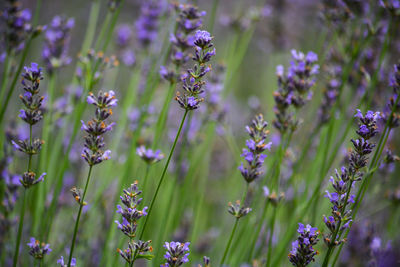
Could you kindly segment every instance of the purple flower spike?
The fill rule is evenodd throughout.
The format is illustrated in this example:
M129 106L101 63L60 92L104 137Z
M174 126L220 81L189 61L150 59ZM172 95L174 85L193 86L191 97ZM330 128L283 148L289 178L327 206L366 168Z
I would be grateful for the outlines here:
M147 215L147 207L145 207L141 210L137 207L141 204L142 198L139 197L142 192L137 186L138 182L136 180L129 188L123 190L123 194L120 198L123 206L117 204L117 213L122 215L122 224L117 219L115 222L123 234L129 237L132 241L128 243L128 249L122 250L119 249L117 250L123 259L130 264L134 260L133 256L153 251L150 245L151 241L146 241L146 242L139 240L133 241L136 235L137 225L140 218ZM150 255L145 255L147 260L153 257Z
M36 259L43 259L44 256L48 254L52 251L49 244L42 243L34 238L32 236L30 239L30 243L27 243L28 247L30 248L29 253L32 256Z
M80 129L88 134L85 138L84 148L83 148L81 156L91 166L98 164L110 158L111 151L107 150L103 151L102 149L105 145L103 135L108 132L112 130L112 127L116 124L113 122L108 124L104 121L113 114L111 107L116 106L118 100L116 99L114 91L109 91L104 93L100 91L96 97L92 92L87 98L87 103L91 104L96 106L95 116L96 117L86 123L83 121L81 121L82 125Z
M295 108L300 108L305 105L307 101L311 98L312 94L311 88L315 84L315 80L314 76L318 73L319 67L316 63L318 56L313 52L309 51L306 55L301 51L291 50L292 59L286 73L284 67L280 65L277 68L276 73L278 80L278 90L274 92L275 108L276 119L273 123L276 128L282 133L284 133L288 130L294 131L296 129L298 122L293 120L292 115L289 109L291 105Z
M57 68L68 65L71 61L71 59L68 55L68 49L70 38L70 32L74 26L75 22L73 18L67 18L63 16L55 16L52 21L50 25L46 30L45 37L45 44L42 51L42 56L46 64L47 68L49 72L53 72Z
M240 165L239 169L241 172L244 179L249 183L250 183L260 176L263 172L261 168L267 155L262 153L267 149L269 150L272 144L271 142L264 144L269 131L265 128L269 125L263 118L262 114L258 114L255 118L250 126L246 126L246 129L250 137L246 142L247 149L243 149L243 153L241 155L247 163L245 168L243 164Z
M317 255L317 251L314 250L313 246L315 246L319 240L318 237L319 233L317 228L312 227L309 224L305 226L301 223L299 223L299 227L297 231L300 234L297 240L292 243L292 249L289 254L289 261L295 266L307 266L310 262L315 261L314 256Z
M189 260L188 258L190 249L189 248L190 242L183 243L177 242L172 242L165 242L164 246L163 247L167 250L165 255L164 256L165 260L166 258L166 263L160 266L167 267L180 266L183 264L188 262Z
M143 145L137 148L137 155L143 159L147 164L152 164L156 163L160 161L164 158L164 155L160 150L154 151L151 149L146 149Z

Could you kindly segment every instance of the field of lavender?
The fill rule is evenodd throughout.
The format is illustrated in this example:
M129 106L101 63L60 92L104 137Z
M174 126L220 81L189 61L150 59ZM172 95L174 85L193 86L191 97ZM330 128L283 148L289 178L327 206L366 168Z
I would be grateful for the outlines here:
M205 0L201 1L135 0L5 0L0 2L0 102L0 266L106 266L200 266L265 267L288 266L376 266L383 267L400 266L400 156L398 128L400 124L400 0Z

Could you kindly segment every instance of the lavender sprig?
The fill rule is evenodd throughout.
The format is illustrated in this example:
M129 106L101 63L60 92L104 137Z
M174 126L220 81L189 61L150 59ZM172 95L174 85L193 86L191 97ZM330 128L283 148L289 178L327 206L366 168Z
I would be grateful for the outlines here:
M165 260L166 258L166 263L160 266L165 267L177 267L182 265L185 263L190 262L188 258L190 249L189 248L190 242L183 243L177 242L171 241L173 242L165 242L164 247L167 250L164 256Z
M332 204L331 215L327 217L324 214L324 221L330 233L324 235L324 240L329 249L324 260L323 266L328 266L329 259L335 247L346 241L345 239L338 239L347 228L349 228L352 221L352 211L347 209L347 205L354 202L355 197L351 192L355 182L361 180L363 176L363 172L361 171L367 164L368 157L375 145L369 140L378 133L377 126L377 121L380 117L379 112L368 111L365 115L358 109L355 117L358 118L359 122L358 130L356 132L359 137L356 139L351 139L353 146L353 151L351 151L349 158L349 167L342 167L340 172L336 170L335 177L330 178L334 191L332 193L326 190L326 196Z
M72 193L79 206L78 215L76 221L70 250L70 254L68 262L68 267L70 267L72 259L79 222L83 206L86 204L84 200L86 195L91 176L93 166L109 159L111 152L110 150L102 150L105 145L103 135L112 129L114 123L107 124L106 120L112 115L112 107L116 106L118 101L113 91L106 92L104 93L100 91L96 97L92 92L87 98L87 103L96 106L94 118L86 123L82 121L82 125L81 130L87 133L84 139L85 141L83 150L81 156L89 164L89 169L83 194L81 193L80 189L73 188Z
M270 150L272 142L266 143L266 138L269 132L266 128L268 124L264 119L262 114L258 114L252 122L250 126L246 126L246 130L250 137L246 142L247 149L243 149L243 153L241 155L247 162L246 168L242 163L239 168L243 177L247 183L251 183L260 176L263 172L261 169L265 159L267 156L263 153L266 149Z
M29 252L30 255L36 259L41 260L43 259L45 255L50 253L52 250L49 244L42 243L38 240L34 239L36 238L31 237L30 239L30 243L27 244L30 249Z
M142 199L138 197L143 193L139 189L137 185L137 181L128 188L123 190L123 194L120 198L123 206L117 205L117 213L122 214L122 224L117 219L115 222L118 226L122 233L129 237L128 248L124 250L117 249L117 251L125 260L132 267L136 259L141 258L150 259L154 256L146 253L152 251L151 242L150 240L145 242L140 240L134 241L136 234L138 220L144 216L146 216L148 207L144 207L141 211L138 207L141 203Z
M205 67L205 63L210 61L215 54L215 49L212 49L213 45L211 42L212 38L208 32L204 31L197 31L195 41L196 49L196 55L192 58L195 62L194 68L187 70L187 74L183 78L183 88L185 91L182 96L177 91L175 99L185 111L173 144L170 151L155 192L149 207L148 215L144 223L139 239L141 239L143 235L155 201L164 178L171 159L188 113L190 111L198 108L200 103L203 99L198 95L205 91L201 88L205 85L204 76L211 70L211 66Z
M319 253L313 248L317 243L319 241L318 237L319 233L317 228L315 228L308 224L305 226L301 223L299 223L299 227L297 231L299 235L298 239L292 243L292 249L288 256L291 263L295 266L299 267L303 267L307 266L310 262L315 261L314 256Z
M288 111L291 106L295 108L300 108L305 105L306 101L311 98L312 94L310 90L315 83L315 79L314 76L318 73L319 65L315 64L319 57L315 53L310 51L306 55L303 53L292 49L292 59L291 64L286 73L284 71L284 67L281 65L277 66L276 74L278 78L278 89L274 94L276 119L274 120L273 124L281 133L285 133L289 129L294 132L299 122L294 120L293 115Z
M164 158L164 154L159 150L153 151L152 149L148 149L144 146L142 145L137 148L137 156L138 154L140 158L148 164L152 164L156 163L160 161Z
M140 15L136 23L136 31L137 37L142 47L146 48L150 46L153 41L157 38L158 28L158 20L161 13L161 5L159 1L155 1L143 1L140 11Z
M222 258L219 264L222 266L227 256L235 233L238 225L239 219L247 215L252 209L244 206L248 191L249 185L252 182L261 175L263 171L261 169L266 157L263 153L266 149L270 149L271 143L265 144L266 138L269 132L266 128L268 124L264 119L262 114L258 114L252 122L251 126L246 126L246 130L251 138L245 142L248 149L243 149L243 153L240 155L247 161L247 166L244 167L243 163L238 167L246 183L246 188L243 194L241 201L237 200L235 204L228 203L229 207L228 212L233 215L236 219Z
M175 83L178 79L179 76L176 72L179 68L189 60L190 56L188 52L188 49L194 46L196 37L192 34L201 27L202 23L202 18L207 13L204 11L199 11L197 7L192 5L186 4L175 5L175 9L179 12L179 16L177 20L177 29L175 33L171 34L170 41L172 43L171 56L171 60L175 66L175 70L169 68L161 65L160 73L161 77L171 83Z
M28 164L27 171L23 173L20 182L24 187L22 199L22 203L19 226L18 229L16 247L14 257L14 267L17 265L19 252L19 245L20 243L23 225L25 209L25 200L26 190L32 186L35 185L44 180L45 173L37 177L35 172L31 171L32 156L40 152L43 141L39 139L33 140L32 131L32 127L42 119L42 104L44 97L39 95L40 87L40 82L43 78L42 68L41 70L36 63L31 63L31 67L25 67L25 71L22 75L23 78L21 83L23 86L24 94L19 96L25 108L20 110L20 114L19 116L23 121L29 125L29 140L22 140L12 141L14 148L28 155Z
M205 64L210 61L215 54L215 48L213 48L213 43L211 42L213 38L207 31L197 31L195 37L194 43L196 47L195 48L195 56L192 58L195 62L193 69L188 69L186 73L182 78L184 92L182 95L177 91L175 99L183 109L188 110L193 110L199 108L200 104L204 99L200 96L204 91L203 87L205 83L203 80L203 78L207 73L211 71L211 66L206 66Z
M4 44L6 46L6 50L9 52L13 51L15 53L21 51L24 47L26 41L32 29L30 22L32 17L31 11L28 9L22 9L20 1L11 0L7 0L7 5L1 14L1 20L5 23L6 27L3 28Z
M68 49L70 38L70 32L74 26L74 18L67 18L64 16L55 16L49 26L46 30L45 35L45 41L44 46L42 52L42 56L44 61L46 65L47 70L51 73L56 69L69 64L71 62L71 58L68 55Z

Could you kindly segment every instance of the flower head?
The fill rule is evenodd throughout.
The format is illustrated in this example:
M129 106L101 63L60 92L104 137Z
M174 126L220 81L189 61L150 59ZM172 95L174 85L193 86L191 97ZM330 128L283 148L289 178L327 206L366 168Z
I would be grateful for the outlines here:
M44 256L52 251L49 244L42 243L38 240L34 239L36 238L31 237L30 239L30 243L27 243L28 247L30 248L29 253L32 256L36 259L43 259Z
M164 154L159 150L154 151L151 149L146 149L146 147L142 145L143 146L138 147L137 149L137 153L141 159L145 161L148 164L152 164L156 163L160 161L164 158Z
M46 64L48 71L51 72L55 69L69 64L72 61L68 55L68 49L70 38L70 32L74 26L75 22L73 18L67 18L63 16L55 16L49 26L46 30L45 35L45 44L42 51L42 56Z
M317 255L317 251L314 250L313 246L315 246L319 240L317 237L319 233L317 229L308 224L305 226L301 223L299 223L299 227L297 231L299 234L299 238L292 243L292 249L289 254L289 261L295 266L299 267L308 265L310 262L315 261L314 256Z
M246 130L250 136L250 140L246 140L246 144L247 148L243 149L243 153L241 155L246 162L246 166L242 163L239 168L241 172L244 179L249 183L253 181L260 176L263 172L261 169L264 162L266 155L262 153L267 149L270 150L272 143L266 143L266 138L269 132L266 128L268 124L264 119L262 114L258 114L255 118L250 126L246 126Z
M183 243L177 242L171 241L173 242L165 242L165 243L163 247L167 250L165 255L164 256L165 260L166 258L166 263L161 266L166 267L180 266L183 264L188 262L189 260L188 258L190 249L189 248L190 242Z

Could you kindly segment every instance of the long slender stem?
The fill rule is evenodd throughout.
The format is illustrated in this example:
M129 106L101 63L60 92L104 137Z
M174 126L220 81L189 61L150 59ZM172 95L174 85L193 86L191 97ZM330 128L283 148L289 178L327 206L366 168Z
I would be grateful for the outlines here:
M239 220L239 218L236 218L234 226L232 229L229 239L227 244L222 258L219 265L222 266L223 266L223 264L225 260L229 250L231 243L233 239L233 237L236 231Z
M277 210L278 207L276 206L274 207L273 216L271 220L272 221L271 223L270 236L269 234L268 247L267 258L266 265L264 266L268 267L270 266L272 258L271 256L272 254L272 242L274 230L276 220Z
M234 235L236 231L237 227L240 217L236 217L235 223L230 235L229 239L227 244L222 258L220 262L220 266L223 266L224 263L229 251ZM241 206L244 206L246 200L249 187L249 183L246 182L246 188L244 192L243 193L240 203Z
M22 205L20 213L20 218L17 235L17 240L16 244L14 257L13 262L13 266L16 267L18 260L19 252L19 248L22 234L24 219L25 212L26 198L26 188L24 188L22 198ZM32 126L30 123L29 130L29 143L31 149L32 147ZM28 162L27 170L29 173L31 169L32 155L30 152Z
M181 132L186 118L189 110L185 110L185 112L183 116L177 133L172 147L171 148L168 158L163 170L160 178L155 192L151 201L150 208L149 206L148 214L143 225L143 227L139 236L139 240L142 239L143 235L145 231L148 220L151 214L152 209L158 194L160 188L168 168L171 159L174 151Z
M22 200L22 204L20 214L18 230L17 235L17 239L13 261L13 266L16 267L17 265L19 254L19 250L22 232L24 219L25 212L26 196L26 190L24 187L23 191Z
M93 165L92 167L92 164L89 168L87 179L82 198L80 201L80 205L79 209L78 214L75 225L73 237L71 245L69 258L68 263L68 267L70 267L74 249L75 245L75 242L79 225L80 218L82 210L84 205L84 201L91 175Z

